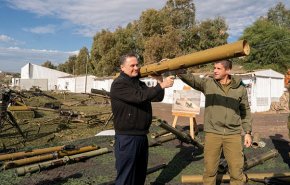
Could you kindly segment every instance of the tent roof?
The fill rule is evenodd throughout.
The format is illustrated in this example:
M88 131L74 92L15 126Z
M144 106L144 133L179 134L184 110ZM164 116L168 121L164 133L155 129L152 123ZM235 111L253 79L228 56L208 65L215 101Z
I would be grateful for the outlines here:
M264 70L258 70L251 72L243 74L239 74L239 75L246 76L250 76L255 75L257 77L266 77L279 78L283 79L284 77L284 75L271 69L268 69Z

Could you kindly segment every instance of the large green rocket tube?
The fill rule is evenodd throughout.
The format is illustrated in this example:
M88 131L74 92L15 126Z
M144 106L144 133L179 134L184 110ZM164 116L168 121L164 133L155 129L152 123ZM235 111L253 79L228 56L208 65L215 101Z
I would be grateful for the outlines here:
M203 144L202 144L197 141L193 139L192 138L189 134L182 132L168 124L165 121L159 120L158 121L156 124L158 126L159 126L164 129L167 130L176 136L177 138L178 139L183 142L189 144L191 144L198 147L198 148L202 149L204 148Z
M197 65L204 64L217 61L222 60L249 55L250 51L250 47L247 41L243 40L232 43L220 46L205 50L186 55L171 59L162 62L146 65L142 67L141 66L140 73L141 77L145 77L149 75L159 75L167 71L169 71L186 68L191 67Z
M267 152L252 158L246 161L245 162L244 166L244 170L247 170L259 164L261 164L265 162L265 161L277 156L279 154L277 150L275 149L273 149Z
M267 152L256 156L247 160L244 164L244 170L247 170L257 165L264 163L265 161L277 156L278 155L278 151L274 149L271 150ZM225 159L221 159L218 167L218 171L221 173L225 173L228 169L228 165Z
M174 134L170 134L170 135L159 137L155 139L152 139L149 143L148 145L149 147L159 145L162 143L176 139L176 136Z
M49 168L49 167L61 165L65 164L69 162L76 162L81 160L84 159L95 156L107 153L109 152L108 148L102 148L100 149L91 151L78 154L69 156L66 156L62 158L48 161L35 164L21 167L16 169L16 174L19 176L24 175L27 173L31 173L39 171L45 169Z
M165 129L152 133L151 134L151 138L156 138L165 134L168 134L170 132L167 130L163 130Z

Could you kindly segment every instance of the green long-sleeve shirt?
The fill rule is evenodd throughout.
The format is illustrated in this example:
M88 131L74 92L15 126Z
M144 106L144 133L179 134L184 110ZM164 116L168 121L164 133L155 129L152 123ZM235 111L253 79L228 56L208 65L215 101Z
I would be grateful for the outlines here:
M222 85L212 77L202 78L195 76L191 74L181 74L179 76L181 80L193 88L200 91L204 93L205 97L205 103L204 126L204 131L207 132L226 135L236 134L241 133L242 129L246 132L252 130L252 121L250 107L248 102L247 91L242 82L241 79L236 76L231 76L231 82L228 87L222 87Z

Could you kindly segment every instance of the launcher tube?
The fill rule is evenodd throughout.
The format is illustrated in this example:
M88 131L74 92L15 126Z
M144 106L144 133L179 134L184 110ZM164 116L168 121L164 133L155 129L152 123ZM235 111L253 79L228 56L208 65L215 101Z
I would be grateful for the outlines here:
M167 71L171 71L174 70L187 68L198 65L205 64L217 61L222 60L249 55L250 51L250 47L246 40L242 40L229 44L227 44L209 49L197 52L167 60L162 62L146 65L142 67L141 66L140 73L141 77L145 77L151 75L159 75Z

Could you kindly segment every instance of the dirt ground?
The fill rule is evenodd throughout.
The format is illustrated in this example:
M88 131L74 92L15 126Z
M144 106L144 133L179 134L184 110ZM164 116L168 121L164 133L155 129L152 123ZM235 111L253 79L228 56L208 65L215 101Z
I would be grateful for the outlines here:
M116 174L114 166L115 161L113 147L109 144L114 140L114 136L93 136L97 133L105 129L112 129L112 123L104 124L108 115L100 119L94 119L95 122L89 124L82 122L72 122L68 124L67 119L69 118L64 118L54 123L50 122L52 118L60 117L58 115L39 111L39 116L27 124L20 124L21 128L31 137L31 141L26 141L26 146L21 146L18 142L17 151L24 151L35 148L43 148L51 146L67 145L69 144L79 147L91 145L97 145L103 148L107 148L111 151L109 153L94 157L75 163L71 163L61 166L57 166L42 170L36 173L27 174L24 176L17 176L14 169L5 170L0 172L0 185L50 185L61 184L70 185L107 184L115 178ZM146 179L146 185L153 184L153 185L170 184L174 185L181 184L181 175L202 175L203 169L203 156L202 152L192 145L180 142L176 139L157 146L149 147L149 162L148 167L154 167L161 164L166 164L167 167L156 172L148 175ZM289 150L289 142L287 125L288 119L288 113L265 112L267 113L253 113L253 132L259 133L266 144L264 148L254 149L244 149L245 158L251 158L264 153L272 149L276 149L279 153L278 157L269 160L249 170L248 172L289 172L290 166L290 162L288 154ZM171 112L171 104L153 103L153 113L154 117L164 120L171 124L173 120ZM109 111L108 104L102 104L102 100L87 102L83 105L74 107L79 111L86 112L89 114ZM9 141L14 144L15 134L1 132L0 137L2 143L8 143L7 146L13 148L16 144L9 145ZM203 141L203 111L195 117L200 131L197 137L199 141ZM178 128L188 132L189 118L178 118L177 124ZM75 96L70 98L62 96L56 97L63 102L78 102L79 98L84 99L86 95ZM154 124L156 120L155 118L150 130L151 133L161 129ZM44 123L39 131L38 127L40 123ZM150 142L154 140L149 137ZM36 100L31 101L27 103L32 103ZM256 184L252 182L248 184Z
M288 118L289 113L285 112L275 112L271 111L273 112L268 112L252 113L253 122L252 123L253 134L258 133L262 139L263 138L274 137L274 138L287 140L289 141L288 133L289 133L287 126ZM153 103L153 111L155 116L167 121L168 123L172 123L174 118L171 113L172 107L173 106L169 104ZM199 128L202 129L203 127L203 120L204 112L202 108L201 111L199 115L196 115L196 121ZM180 117L177 121L177 125L179 125L184 126L189 125L189 118L184 117Z

